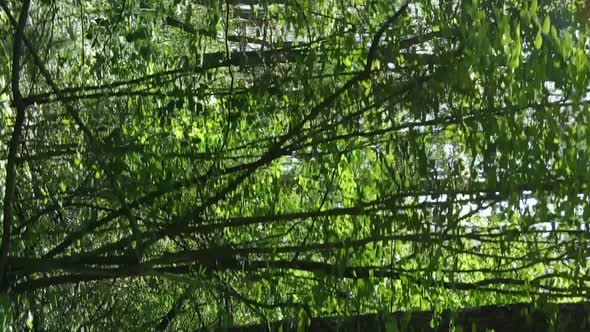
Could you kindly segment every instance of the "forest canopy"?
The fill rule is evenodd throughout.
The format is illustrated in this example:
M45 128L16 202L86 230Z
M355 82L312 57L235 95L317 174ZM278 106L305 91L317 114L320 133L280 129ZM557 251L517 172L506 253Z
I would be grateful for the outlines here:
M583 1L509 0L392 0L112 0L0 0L0 185L3 209L0 254L0 324L15 331L211 330L344 331L380 326L386 331L497 328L507 319L540 332L538 325L556 328L561 315L573 315L574 330L590 328L585 302L590 296L590 196L588 20L590 5Z

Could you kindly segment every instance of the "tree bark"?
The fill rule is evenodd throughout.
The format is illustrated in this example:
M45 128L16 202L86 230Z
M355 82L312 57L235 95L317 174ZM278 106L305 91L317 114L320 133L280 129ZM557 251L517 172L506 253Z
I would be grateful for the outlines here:
M590 331L590 303L548 303L539 307L526 303L505 305L494 305L465 309L458 311L444 311L441 315L437 327L432 327L431 322L433 315L432 311L400 311L389 314L372 314L344 317L325 317L313 318L301 329L301 322L291 321L281 321L256 325L214 329L209 331L243 332L278 331L303 331L318 332L337 331L341 332L350 331L412 331L416 332L431 331L454 331L464 331L527 332L558 331ZM451 326L451 317L455 318Z

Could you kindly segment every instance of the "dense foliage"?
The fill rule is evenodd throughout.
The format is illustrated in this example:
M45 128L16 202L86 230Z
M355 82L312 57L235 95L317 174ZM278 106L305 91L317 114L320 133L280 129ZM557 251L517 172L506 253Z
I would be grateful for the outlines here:
M386 0L244 0L0 1L0 78L3 221L0 273L5 324L21 329L73 330L152 329L187 330L293 319L305 327L312 317L426 309L432 310L531 301L579 301L589 298L589 249L590 117L586 95L589 73L586 3L578 1L518 0L421 0L406 2Z

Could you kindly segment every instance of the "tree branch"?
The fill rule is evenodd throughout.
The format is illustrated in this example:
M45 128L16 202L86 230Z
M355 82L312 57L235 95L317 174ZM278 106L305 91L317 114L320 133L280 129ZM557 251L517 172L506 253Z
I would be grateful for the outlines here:
M5 194L3 204L3 226L2 243L0 247L0 288L5 289L4 282L5 278L7 260L11 245L11 233L13 221L13 210L14 196L16 184L16 164L17 150L21 139L26 110L27 106L24 101L20 89L20 75L22 51L22 47L24 36L24 31L27 21L30 4L30 0L23 1L18 22L16 27L13 44L12 73L12 92L16 110L16 117L12 134L8 149L8 155L6 167L6 177ZM1 0L0 5L5 12L10 16L10 10L5 2Z

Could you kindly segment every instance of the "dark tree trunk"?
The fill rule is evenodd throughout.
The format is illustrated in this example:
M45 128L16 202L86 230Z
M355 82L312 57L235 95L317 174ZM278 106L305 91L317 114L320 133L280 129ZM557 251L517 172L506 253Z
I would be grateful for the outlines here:
M546 304L537 308L530 304L521 304L483 306L453 312L445 311L440 317L438 327L431 327L432 311L405 312L401 311L390 314L373 314L345 317L322 317L312 319L303 330L312 332L345 331L381 331L385 332L396 331L411 331L415 332L430 331L452 331L450 324L451 317L454 317L454 331L481 331L510 332L514 331L525 332L564 331L590 331L590 303L574 303ZM279 331L299 331L300 323L293 321L283 321L267 324L216 329L215 331L242 332Z

